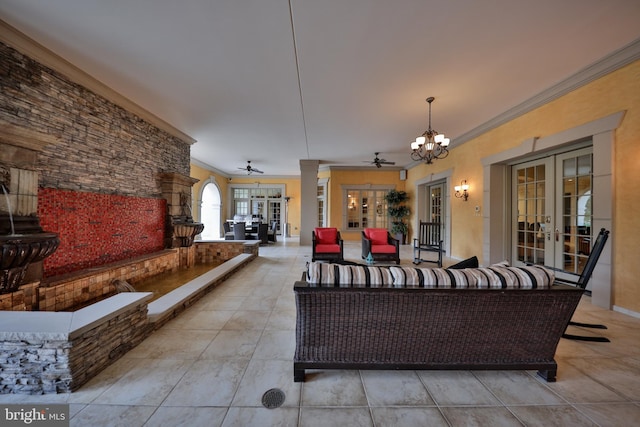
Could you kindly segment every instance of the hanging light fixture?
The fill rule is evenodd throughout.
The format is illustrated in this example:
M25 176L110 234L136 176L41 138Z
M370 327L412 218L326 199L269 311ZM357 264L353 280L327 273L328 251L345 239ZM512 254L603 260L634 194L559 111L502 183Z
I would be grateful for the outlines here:
M417 161L423 161L427 164L431 164L434 159L442 159L446 157L449 152L447 148L450 141L444 134L440 134L431 128L431 104L435 99L433 96L426 99L429 105L429 122L428 129L411 144L412 151L411 156L412 160Z

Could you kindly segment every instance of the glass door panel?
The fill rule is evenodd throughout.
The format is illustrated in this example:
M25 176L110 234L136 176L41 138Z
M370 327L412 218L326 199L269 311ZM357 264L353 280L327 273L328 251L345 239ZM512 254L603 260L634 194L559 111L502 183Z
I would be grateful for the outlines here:
M277 222L276 234L281 234L282 227L281 226L282 222L281 213L281 202L278 200L270 200L269 203L267 223L270 227L273 221Z
M429 209L430 217L429 222L440 223L440 236L444 241L445 234L444 213L443 209L444 191L444 183L440 183L429 187L430 198L429 199Z
M567 273L577 275L581 274L587 259L590 253L592 232L591 224L592 220L592 154L589 148L557 156L557 180L561 186L561 191L556 198L560 208L558 214L557 222L561 224L561 228L556 228L556 266Z
M514 265L531 264L544 265L554 269L557 277L575 280L577 275L581 274L590 252L592 233L592 152L591 147L512 166L512 195L514 218L512 228L512 241Z
M442 225L442 207L444 184L440 184L429 187L430 195L429 202L430 222L441 223Z
M553 198L548 193L548 184L553 178L553 164L551 158L515 165L512 170L512 178L514 185L512 198L514 205L513 209L516 214L514 228L512 233L514 250L513 259L517 260L516 265L529 264L548 265L553 262L553 252L547 250L551 243L550 230L551 215L547 211L552 205Z

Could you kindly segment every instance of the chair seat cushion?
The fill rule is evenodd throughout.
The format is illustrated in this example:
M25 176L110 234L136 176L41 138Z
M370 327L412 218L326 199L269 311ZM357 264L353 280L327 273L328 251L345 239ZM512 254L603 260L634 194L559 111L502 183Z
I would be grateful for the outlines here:
M315 252L318 253L340 253L340 245L338 244L322 244L318 243L315 247Z
M317 244L335 244L337 241L337 228L316 228L315 231Z
M379 254L385 253L383 254L395 254L396 252L396 248L394 245L390 245L386 244L376 245L372 244L371 248L371 252L374 254L380 253Z
M379 229L373 228L366 230L366 235L371 241L372 246L379 245L388 245L388 231L385 229Z

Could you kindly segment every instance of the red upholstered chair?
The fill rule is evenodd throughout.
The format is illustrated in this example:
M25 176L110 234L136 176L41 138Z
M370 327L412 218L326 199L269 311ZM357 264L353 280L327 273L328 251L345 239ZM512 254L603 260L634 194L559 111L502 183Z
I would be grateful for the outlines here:
M375 262L376 261L394 261L398 264L400 264L399 248L399 241L391 237L391 236L387 229L381 228L365 228L362 232L362 258L366 259L370 252Z
M312 233L312 246L313 250L312 255L312 261L320 260L335 261L343 261L343 241L337 228L325 228L316 228Z

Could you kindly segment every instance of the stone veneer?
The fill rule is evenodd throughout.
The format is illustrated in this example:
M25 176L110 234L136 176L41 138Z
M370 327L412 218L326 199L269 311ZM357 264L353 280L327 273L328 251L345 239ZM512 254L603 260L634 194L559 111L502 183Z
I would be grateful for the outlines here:
M0 311L34 311L38 306L38 287L41 282L32 282L20 286L17 291L0 295Z
M196 242L195 248L196 252L196 259L198 263L212 263L218 261L226 261L242 253L250 254L258 257L259 245L249 244L253 241L224 241L224 243L213 241L208 242Z
M75 390L138 344L155 330L183 311L204 295L258 255L259 241L240 242L212 241L196 243L194 247L163 251L172 254L176 261L180 256L180 251L193 251L198 261L220 259L226 262L148 305L152 293L121 293L74 312L20 312L0 311L0 394L37 394L70 392ZM92 280L108 280L112 271L91 273ZM126 276L126 272L135 272L135 268L119 266L112 269ZM132 264L145 263L143 259ZM164 253L155 259L165 258ZM60 283L64 290L65 283Z
M143 280L154 275L176 271L179 266L179 253L175 250L164 250L156 253L135 258L60 276L57 276L43 282L38 291L38 306L40 311L61 311L70 310L80 306L87 305L115 294L116 288L113 282L117 280L123 280L133 284L137 281Z
M140 342L149 334L150 330L147 314L147 301L152 297L152 293L132 293L117 295L76 312L0 312L3 326L0 336L0 394L34 394L70 392L76 389Z
M42 282L35 282L23 285L16 292L0 295L0 310L13 311L64 311L90 304L115 294L116 290L113 280L123 280L135 285L135 283L157 274L172 272L180 268L202 263L225 262L242 253L258 256L258 246L240 241L211 241L209 242L198 242L192 247L163 250L156 253L64 275L53 277Z
M153 125L103 97L72 81L62 74L47 67L0 41L0 123L50 136L48 142L32 161L40 176L40 187L83 191L110 194L114 193L142 197L159 197L161 192L158 174L169 171L188 176L190 171L190 145L193 141L180 139ZM0 176L8 174L8 168L17 166L24 159L4 160L4 152L14 148L7 146L0 157ZM0 144L12 142L0 140Z
M38 205L37 192L21 193L17 188L15 169L34 174L32 187L44 194L44 204L38 212L46 231L68 234L61 237L62 242L55 259L47 259L44 268L44 276L63 274L164 249L164 226L166 205L154 205L162 196L161 174L172 173L188 177L190 170L190 145L195 141L173 127L150 115L140 115L126 109L134 106L129 102L116 103L72 80L62 73L50 68L4 42L0 43L0 183L11 189L9 198L32 199L30 212ZM0 21L0 28L5 32L22 41L21 37ZM27 52L54 56L40 47ZM159 215L159 220L148 226L148 220ZM142 206L139 200L146 200L154 206ZM0 213L8 210L0 200ZM124 101L121 96L111 98ZM78 79L79 75L72 73L73 78Z

